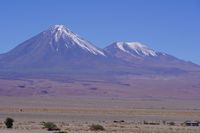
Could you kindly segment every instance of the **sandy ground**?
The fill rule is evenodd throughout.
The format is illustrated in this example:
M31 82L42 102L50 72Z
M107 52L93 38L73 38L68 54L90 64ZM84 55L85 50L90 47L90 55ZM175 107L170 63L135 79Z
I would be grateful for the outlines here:
M158 99L118 99L98 97L67 97L63 98L51 97L25 97L21 98L13 97L0 97L0 133L45 133L50 132L43 129L41 122L54 122L58 127L64 131L68 131L68 133L94 133L88 129L91 124L98 124L102 125L106 129L101 133L200 133L200 127L186 127L181 125L184 121L189 120L200 120L200 103L197 101L170 99L172 100ZM13 129L6 129L3 123L6 117L11 117L15 120ZM144 125L144 121L159 123L159 125ZM177 124L175 126L171 126L167 124L163 124L163 121L170 122L174 122ZM122 120L125 122L113 122L116 121L120 121Z
M190 127L176 126L156 125L147 125L132 123L117 123L119 124L114 123L104 122L100 122L100 124L104 126L105 130L106 131L98 131L101 133L198 133L200 132L200 128L198 127ZM37 123L32 122L28 122L26 123L17 123L14 127L13 129L5 129L5 127L1 127L0 132L3 133L50 133L54 131L47 131L44 129L42 129L42 126ZM70 133L94 133L97 131L91 131L89 128L90 124L88 123L56 123L58 126L62 131L66 131Z

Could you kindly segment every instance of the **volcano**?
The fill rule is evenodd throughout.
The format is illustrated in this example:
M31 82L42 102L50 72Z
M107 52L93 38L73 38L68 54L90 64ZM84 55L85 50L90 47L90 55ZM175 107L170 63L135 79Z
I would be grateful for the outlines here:
M20 44L9 52L0 55L0 83L2 87L0 90L0 95L26 95L40 95L47 94L59 96L62 95L89 95L112 96L141 97L156 97L195 98L199 97L200 93L200 67L197 65L191 62L184 61L166 53L157 51L139 42L115 42L105 48L98 48L90 42L84 39L63 25L54 25L28 40ZM5 84L5 80L10 84ZM56 88L60 88L62 90L54 89ZM38 81L42 80L40 84Z
M27 67L31 68L38 67L40 68L45 67L66 66L70 64L74 64L78 62L89 61L92 59L94 60L98 58L105 58L105 56L103 52L89 42L83 39L76 34L69 30L69 29L62 25L54 25L56 26L52 26L48 29L40 33L34 37L24 42L9 52L3 55L2 56L1 62L1 66L10 67Z

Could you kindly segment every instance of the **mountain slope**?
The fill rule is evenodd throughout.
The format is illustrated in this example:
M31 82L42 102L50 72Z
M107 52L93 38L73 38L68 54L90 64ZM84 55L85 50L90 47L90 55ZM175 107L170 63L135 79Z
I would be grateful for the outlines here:
M192 71L199 71L199 66L193 64L176 58L170 55L160 52L154 50L140 43L136 42L118 42L114 43L103 49L100 49L93 45L88 41L82 38L64 26L62 25L54 25L30 39L17 46L17 47L7 53L0 55L0 68L8 69L15 69L18 73L19 70L24 71L30 69L30 71L35 70L39 70L39 68L41 72L48 70L50 72L54 71L55 73L59 72L57 70L81 72L86 70L86 72L90 71L92 73L101 73L102 75L115 74L141 74L139 75L148 74L177 74L184 73Z
M153 69L168 68L173 68L187 70L199 70L199 66L196 65L190 62L188 62L184 61L172 56L165 53L159 52L147 47L147 46L142 44L138 42L116 42L104 48L105 53L109 56L116 59L124 61L131 64L139 65L147 67L156 67Z
M89 42L83 39L62 25L56 25L51 27L47 30L24 42L9 52L3 55L2 54L1 64L4 64L11 67L13 66L18 67L16 66L24 67L28 66L29 67L36 67L53 66L66 65L70 63L84 62L83 61L83 60L88 61L94 58L105 58L105 55L102 50L101 50L94 46Z
M151 56L155 57L153 56L157 56L162 53L159 53L138 42L118 42L114 43L104 49L105 50L111 53L112 51L115 55L115 53L120 52L126 54L128 55L126 56L139 57ZM117 57L117 54L116 55Z
M151 98L199 98L200 92L200 67L190 62L183 61L165 53L156 51L138 42L116 42L101 50L62 25L55 25L19 45L15 48L7 53L0 55L0 96L33 96L37 95L60 96L74 95L95 96L122 97Z

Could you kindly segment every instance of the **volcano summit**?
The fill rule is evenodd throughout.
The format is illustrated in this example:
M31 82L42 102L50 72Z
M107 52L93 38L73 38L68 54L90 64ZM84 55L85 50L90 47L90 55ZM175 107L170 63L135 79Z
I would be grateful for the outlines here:
M79 36L63 25L54 25L35 36L18 45L17 47L6 53L0 55L0 78L3 79L13 80L24 79L32 79L36 80L40 79L62 81L70 84L67 88L63 87L64 94L77 94L75 90L73 90L74 84L85 96L91 93L86 91L83 93L82 91L89 86L94 86L95 90L99 90L101 95L121 95L118 93L123 92L128 96L132 95L137 97L148 95L147 87L152 89L152 92L156 91L161 96L167 89L171 92L186 86L191 93L187 93L188 97L192 97L194 90L196 91L195 95L199 94L200 90L195 88L199 88L200 67L197 65L177 58L168 54L154 50L139 42L115 42L103 49L97 47L88 41ZM2 95L5 94L13 95L17 91L14 86L6 88L13 88L13 92L2 89ZM36 92L32 89L30 93L30 88L35 88L28 85L29 87L23 91L31 95ZM111 91L113 87L118 90ZM54 93L59 94L63 91Z

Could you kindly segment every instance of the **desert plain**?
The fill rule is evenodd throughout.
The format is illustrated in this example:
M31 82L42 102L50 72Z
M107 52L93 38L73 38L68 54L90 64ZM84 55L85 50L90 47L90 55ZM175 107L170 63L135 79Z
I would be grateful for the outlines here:
M102 125L106 129L103 131L98 132L107 133L200 133L200 127L188 127L180 124L187 120L200 120L200 102L197 100L171 99L131 98L119 98L99 97L71 96L61 97L37 96L19 97L1 96L0 99L0 133L42 133L55 132L43 129L42 122L54 122L62 131L66 131L69 133L92 133L97 131L91 131L89 127L93 124L98 124ZM3 122L7 117L11 117L15 120L14 124L13 129L6 129L6 128ZM151 123L160 123L154 125L148 124L144 124L145 121ZM167 124L174 121L175 125Z
M57 131L48 131L43 128L43 122L53 122L63 131L70 133L92 133L96 132L105 133L200 133L200 127L190 127L182 124L186 121L200 121L200 114L199 89L197 89L199 85L199 80L192 80L192 78L167 78L163 79L154 77L146 78L142 77L138 78L122 77L124 78L115 78L111 80L105 78L101 79L80 80L76 80L64 78L66 80L32 79L17 79L9 80L5 78L0 80L0 133L53 133ZM10 117L14 119L14 124L12 129L7 129L4 122L7 117ZM93 124L98 124L103 126L105 130L103 131L91 131L89 127ZM159 88L152 87L155 82ZM146 84L143 84L144 79ZM190 80L193 82L186 82Z

